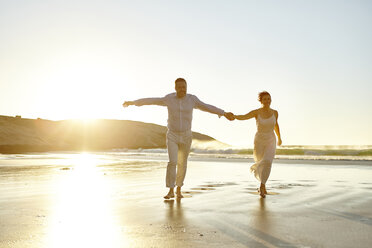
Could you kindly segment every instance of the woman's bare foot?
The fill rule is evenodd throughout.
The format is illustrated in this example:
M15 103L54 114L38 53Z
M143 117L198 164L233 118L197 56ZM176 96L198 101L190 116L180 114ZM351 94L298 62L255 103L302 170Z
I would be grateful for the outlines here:
M261 184L260 188L263 192L263 194L267 195L266 185L265 184Z
M166 199L174 198L175 195L174 194L173 188L171 188L166 196L163 197Z
M265 186L263 194L264 193L266 196L268 194Z
M260 196L263 198L265 198L266 194L267 194L266 189L264 184L261 184L259 191Z

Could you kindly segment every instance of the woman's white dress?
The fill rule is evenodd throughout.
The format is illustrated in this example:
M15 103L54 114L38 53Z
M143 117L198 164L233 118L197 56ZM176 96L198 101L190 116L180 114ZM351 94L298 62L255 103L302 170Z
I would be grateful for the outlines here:
M265 119L258 115L256 119L257 131L254 141L254 151L253 155L254 155L255 164L252 165L250 169L252 173L254 173L255 177L263 184L265 184L270 174L273 159L274 159L276 148L276 137L274 133L274 128L276 123L276 119L274 113L271 117Z

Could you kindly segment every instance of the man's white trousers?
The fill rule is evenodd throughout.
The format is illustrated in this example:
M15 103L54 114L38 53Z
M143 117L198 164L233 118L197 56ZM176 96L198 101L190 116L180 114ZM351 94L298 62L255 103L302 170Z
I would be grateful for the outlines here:
M175 185L182 188L185 177L187 168L187 161L192 141L192 134L191 130L184 132L174 132L168 130L167 135L167 144L169 160L167 168L166 177L166 187L174 189Z

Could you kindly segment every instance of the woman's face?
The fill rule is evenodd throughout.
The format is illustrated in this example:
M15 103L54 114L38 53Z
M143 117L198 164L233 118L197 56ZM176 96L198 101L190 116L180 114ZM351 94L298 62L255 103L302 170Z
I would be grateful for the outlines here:
M269 95L264 95L261 100L262 105L265 106L270 106L271 102L271 96Z

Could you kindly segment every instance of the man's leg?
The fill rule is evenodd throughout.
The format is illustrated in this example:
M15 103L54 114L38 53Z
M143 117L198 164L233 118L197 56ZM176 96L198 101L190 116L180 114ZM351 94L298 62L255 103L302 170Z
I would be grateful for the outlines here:
M168 195L164 196L165 199L173 198L174 196L174 190L176 178L176 169L178 154L178 146L176 142L175 141L175 137L173 137L173 135L168 133L167 136L167 144L169 160L166 173L166 185L169 189Z
M189 136L183 137L183 143L179 145L178 157L177 174L176 180L177 190L177 196L178 198L182 198L183 196L181 192L181 188L183 185L187 169L187 162L190 150L192 140L192 136L191 135Z

